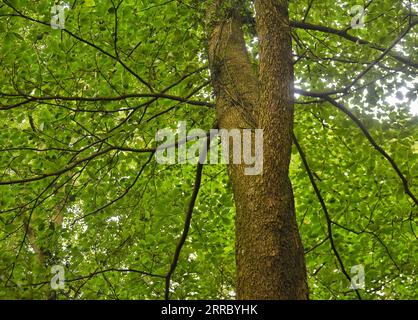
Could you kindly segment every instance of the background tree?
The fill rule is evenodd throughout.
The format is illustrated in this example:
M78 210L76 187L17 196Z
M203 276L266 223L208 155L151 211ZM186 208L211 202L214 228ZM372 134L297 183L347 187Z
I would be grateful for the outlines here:
M417 5L409 1L254 1L168 1L102 0L68 1L64 29L51 29L51 1L4 0L0 5L0 193L0 298L207 298L306 298L305 261L311 299L394 298L417 298L416 276L417 264L416 185L417 173L417 119L411 112L417 108ZM265 131L265 174L260 177L243 177L240 166L204 165L160 165L154 160L156 131L186 119L189 128L211 129L216 119L219 127L262 127ZM350 290L350 268L361 263L366 271L366 289ZM56 291L50 290L51 265L65 266L66 288ZM366 15L364 29L353 29L349 11L355 5L363 5ZM295 197L296 224L288 172L289 165ZM235 263L235 217L237 222L237 283ZM298 234L303 238L304 258ZM291 82L294 68L295 92ZM291 105L294 98L294 125Z

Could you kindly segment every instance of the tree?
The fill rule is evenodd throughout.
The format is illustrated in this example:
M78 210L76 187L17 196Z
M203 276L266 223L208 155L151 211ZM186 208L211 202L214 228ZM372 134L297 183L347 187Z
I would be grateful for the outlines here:
M303 299L312 298L416 298L418 294L414 281L417 264L416 208L417 120L409 107L417 103L417 73L416 44L417 6L408 1L367 1L348 15L355 2L325 1L241 0L183 1L88 0L58 3L52 9L49 1L4 0L0 7L1 48L0 121L0 204L1 238L0 275L4 286L0 298L190 298ZM154 159L159 150L156 133L167 126L182 136L181 120L191 128L234 130L263 129L263 172L258 175L246 175L245 164L233 164L233 148L229 148L230 165L168 163L159 165ZM50 286L54 264L65 272L65 287ZM353 271L365 269L366 288L352 286ZM179 156L181 148L194 143L180 140L171 146Z

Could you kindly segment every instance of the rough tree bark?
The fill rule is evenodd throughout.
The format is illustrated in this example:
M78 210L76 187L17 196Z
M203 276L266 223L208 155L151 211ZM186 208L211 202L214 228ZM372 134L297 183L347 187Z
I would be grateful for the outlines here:
M208 52L213 85L215 90L218 121L220 129L229 129L260 128L264 130L264 163L262 175L250 176L244 174L244 165L228 164L228 169L234 194L237 214L236 221L237 299L308 299L308 292L304 254L295 216L293 190L288 176L291 152L293 123L293 72L291 56L291 43L287 0L255 0L256 16L256 25L260 47L259 64L257 68L251 65L246 48L242 29L240 5L243 1L231 0L214 0L208 8Z

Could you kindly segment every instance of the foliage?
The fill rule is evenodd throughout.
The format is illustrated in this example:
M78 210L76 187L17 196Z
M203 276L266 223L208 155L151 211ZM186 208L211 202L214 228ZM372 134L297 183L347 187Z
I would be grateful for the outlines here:
M192 0L177 1L151 0L99 0L69 1L64 30L50 28L51 0L7 0L0 4L0 259L0 299L44 299L50 296L51 265L65 266L66 287L57 291L57 299L163 299L165 292L165 279L183 230L186 213L195 183L196 165L159 165L154 161L151 149L156 147L155 135L158 129L169 127L175 129L178 121L186 121L189 128L210 129L216 117L207 67L204 16L205 2ZM324 91L339 100L361 120L379 145L395 160L413 193L417 195L418 119L410 111L417 106L417 33L416 24L384 55L406 28L416 22L418 9L406 0L362 1L290 1L290 19L304 24L293 28L296 94L295 109L295 132L330 213L333 239L346 269L362 263L366 273L366 288L359 293L366 299L418 299L418 288L415 284L418 266L417 209L389 162L372 146L352 120L325 99ZM234 205L225 165L205 165L190 230L171 281L170 291L172 299L213 299L234 297ZM329 243L328 222L295 147L291 170L299 222L305 250L312 299L356 299ZM367 5L365 29L350 30L350 8L356 4ZM258 49L251 18L245 24L247 46L256 65ZM345 35L367 40L368 45L331 32L314 30L313 25L345 31ZM252 6L248 5L246 14L253 16ZM367 72L353 82L368 67Z

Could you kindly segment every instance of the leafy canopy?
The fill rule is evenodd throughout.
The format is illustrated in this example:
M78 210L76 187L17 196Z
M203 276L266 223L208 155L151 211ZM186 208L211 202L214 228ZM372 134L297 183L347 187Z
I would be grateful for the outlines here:
M101 0L67 1L64 30L51 28L51 0L7 0L0 4L0 278L0 298L43 299L50 295L51 265L61 265L65 267L66 287L57 291L57 298L106 299L163 299L166 292L166 280L184 227L185 217L195 186L196 167L192 165L158 165L153 158L156 130L168 127L175 129L178 121L187 121L189 128L210 129L216 117L206 57L205 1L125 0ZM325 215L296 147L291 168L299 224L304 244L312 299L354 299L356 295L343 271L361 263L365 267L366 288L359 291L363 299L417 299L416 272L418 267L417 208L392 165L370 143L358 126L331 102L337 100L360 120L379 146L394 160L413 194L417 194L418 120L410 111L417 108L417 6L408 1L387 0L375 1L290 1L295 74L295 133L329 214ZM234 298L234 205L225 165L208 165L203 168L202 180L189 233L169 282L170 298ZM253 6L248 3L244 28L250 56L256 66L258 47L253 22ZM351 30L350 8L358 4L366 6L365 28Z

